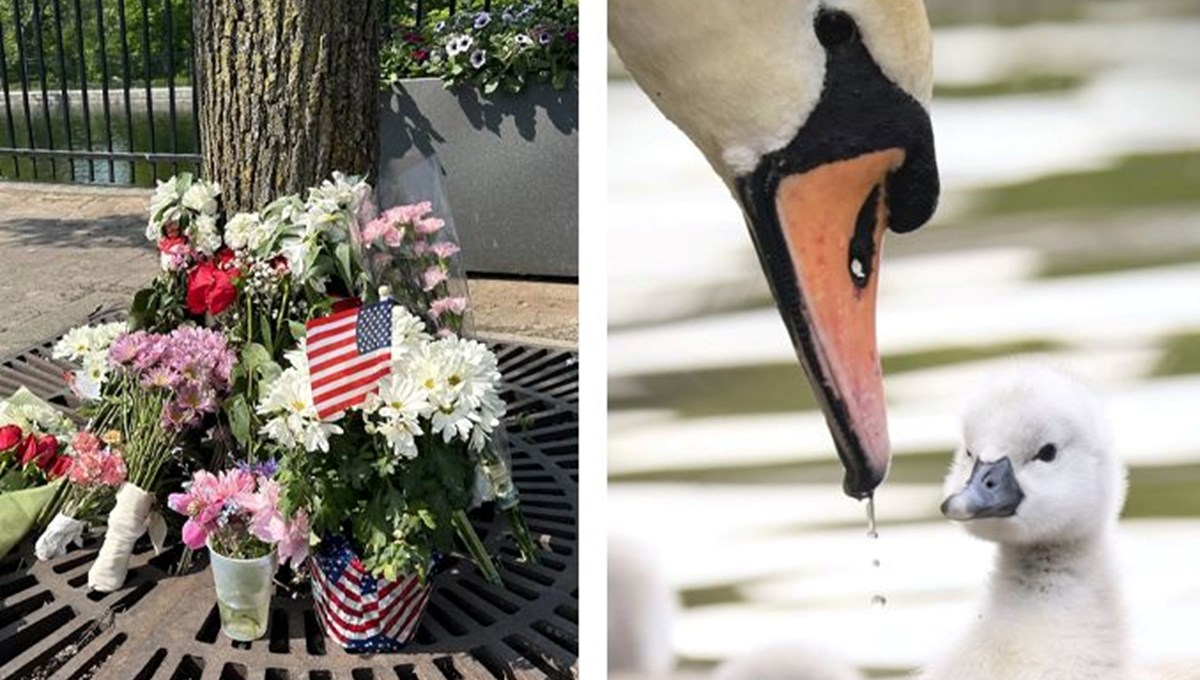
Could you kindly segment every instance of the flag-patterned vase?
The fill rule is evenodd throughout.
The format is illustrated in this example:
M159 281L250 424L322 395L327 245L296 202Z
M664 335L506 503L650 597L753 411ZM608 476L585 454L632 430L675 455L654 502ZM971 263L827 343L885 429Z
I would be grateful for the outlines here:
M422 585L416 574L391 581L371 577L366 571L346 539L332 536L322 541L320 547L310 560L315 608L327 636L335 641L348 652L371 653L399 651L415 634L432 590L431 584Z

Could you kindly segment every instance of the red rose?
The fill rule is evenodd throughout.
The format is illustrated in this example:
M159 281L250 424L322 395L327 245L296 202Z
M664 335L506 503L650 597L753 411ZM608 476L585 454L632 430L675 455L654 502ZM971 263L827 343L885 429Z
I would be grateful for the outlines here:
M216 315L228 308L236 300L236 289L233 284L234 277L238 273L236 269L223 269L215 262L209 261L196 265L189 274L187 297L188 310L193 314L202 314L206 312Z
M21 428L15 425L8 425L0 428L0 452L6 452L16 447L22 438L22 432Z
M424 49L418 49L413 52L412 56L415 60L419 62L423 62L427 60L429 55L428 51Z
M71 458L67 456L57 456L47 475L49 480L57 479L66 475L69 471L73 462Z
M38 452L38 443L35 435L29 434L21 445L21 451L20 464L22 467L32 462L37 458Z
M51 469L58 455L59 444L57 439L51 435L45 435L37 439L36 445L37 453L36 463L40 470L47 471Z

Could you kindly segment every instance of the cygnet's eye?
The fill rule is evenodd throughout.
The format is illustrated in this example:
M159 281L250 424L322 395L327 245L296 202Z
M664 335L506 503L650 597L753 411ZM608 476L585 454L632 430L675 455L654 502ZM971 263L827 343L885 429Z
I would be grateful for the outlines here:
M969 449L965 449L965 454L968 459L972 459L974 458L973 454Z
M1057 457L1057 449L1055 445L1051 443L1043 445L1033 459L1046 462L1052 462Z
M828 49L837 47L856 39L858 35L858 29L853 19L845 12L821 9L814 20L814 28L818 39L822 46Z

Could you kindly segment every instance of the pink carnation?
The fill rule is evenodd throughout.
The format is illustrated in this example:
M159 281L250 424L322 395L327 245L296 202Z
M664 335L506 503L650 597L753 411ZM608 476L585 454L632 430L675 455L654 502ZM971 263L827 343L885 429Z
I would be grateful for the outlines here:
M448 312L455 315L461 315L467 308L468 302L465 297L452 297L448 298L443 298L433 301L430 307L430 313L436 319Z
M444 220L435 217L432 217L419 220L415 223L416 231L422 234L431 234L435 233L443 228L445 224Z
M447 280L447 275L444 269L439 266L431 266L423 273L423 279L424 283L423 290L427 292L432 290L440 284Z
M446 259L460 252L459 246L453 242L447 241L443 241L429 246L429 250L442 260Z

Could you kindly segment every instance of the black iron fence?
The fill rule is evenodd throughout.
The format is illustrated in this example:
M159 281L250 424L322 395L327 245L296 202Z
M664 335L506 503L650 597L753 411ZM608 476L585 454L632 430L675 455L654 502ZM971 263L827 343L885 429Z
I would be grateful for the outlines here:
M143 185L198 165L200 159L196 109L198 103L191 87L194 68L190 0L0 0L0 179L38 180Z

